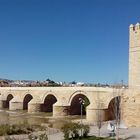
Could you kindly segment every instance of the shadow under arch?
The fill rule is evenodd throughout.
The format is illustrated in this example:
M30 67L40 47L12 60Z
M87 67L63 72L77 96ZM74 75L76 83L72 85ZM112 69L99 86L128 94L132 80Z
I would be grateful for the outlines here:
M82 99L84 102L84 104L82 108L82 114L85 115L86 115L86 105L87 107L90 103L90 102L87 96L83 94L82 93L81 91L80 93L79 93L72 97L72 99L70 101L70 115L80 115L81 113L81 104L79 99Z
M115 120L119 117L120 120L121 110L121 105L120 107L121 101L121 96L117 96L113 98L112 98L110 102L109 101L108 109L107 113L108 111L107 115L108 114L107 118L109 119L107 120Z
M25 96L23 100L23 110L28 110L28 104L33 98L34 97L30 94L29 94L25 95Z
M53 103L54 105L57 101L57 99L53 94L49 94L45 97L44 102L41 106L41 112L53 112Z
M6 97L6 101L4 105L4 108L9 108L9 104L10 102L14 97L12 94L8 94L7 99Z

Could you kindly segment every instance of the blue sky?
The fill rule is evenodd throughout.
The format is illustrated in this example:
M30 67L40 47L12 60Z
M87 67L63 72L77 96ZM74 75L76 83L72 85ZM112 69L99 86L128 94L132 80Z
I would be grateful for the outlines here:
M99 83L114 83L123 80L127 84L128 76L128 58L129 24L140 22L140 7L139 9L140 1L138 0L19 0L1 0L0 3L0 73L0 78L19 79L44 80L48 78L58 81L78 81Z

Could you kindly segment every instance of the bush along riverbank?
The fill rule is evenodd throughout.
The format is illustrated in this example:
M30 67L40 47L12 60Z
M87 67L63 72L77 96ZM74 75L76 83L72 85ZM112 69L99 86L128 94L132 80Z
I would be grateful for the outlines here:
M15 135L25 134L29 134L33 132L42 131L46 130L45 129L45 127L38 125L29 125L29 124L25 122L26 123L13 125L5 124L0 125L0 136Z
M88 136L90 129L88 125L86 125L82 124L82 125L78 123L69 123L65 124L62 128L62 130L64 134L64 140L114 140L116 139L106 138L101 138L101 137L99 138L95 136Z

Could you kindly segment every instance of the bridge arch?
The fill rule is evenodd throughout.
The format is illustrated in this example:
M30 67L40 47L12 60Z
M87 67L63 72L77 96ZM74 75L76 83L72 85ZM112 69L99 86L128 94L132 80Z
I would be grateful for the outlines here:
M15 97L11 94L8 94L6 98L6 99L5 103L4 108L9 108L10 101Z
M120 108L121 102L121 96L115 96L117 97L112 98L109 103L108 106L108 120L114 120L118 117L120 117L120 112L121 114L120 110L121 112Z
M28 104L33 98L34 97L30 94L26 94L23 99L23 110L28 110Z
M48 95L53 95L57 100L57 102L59 98L58 97L56 93L50 90L50 91L45 92L41 97L41 102L44 103L45 99Z
M91 104L90 97L89 99L88 97L89 93L87 96L87 92L80 90L78 90L73 93L72 94L69 99L68 102L69 106L71 104L72 100L74 97L75 96L79 94L81 94L88 98L89 101Z
M53 103L54 105L57 101L57 97L53 94L49 94L47 95L46 95L41 106L41 111L44 112L53 112Z
M70 106L70 115L80 115L81 113L81 106L80 99L84 100L85 104L89 103L88 104L89 106L90 102L90 101L88 97L87 96L86 92L82 91L77 91L75 92L74 92L70 98L69 102ZM86 115L86 109L83 105L83 107L82 111L83 115Z

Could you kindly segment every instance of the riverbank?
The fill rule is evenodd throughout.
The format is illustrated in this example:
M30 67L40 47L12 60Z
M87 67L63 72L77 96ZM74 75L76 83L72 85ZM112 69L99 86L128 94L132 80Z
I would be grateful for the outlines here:
M140 140L140 128L130 128L126 129L121 129L119 130L120 134L120 136L119 137L124 139L133 140ZM55 140L55 139L59 140L63 140L63 134L60 130L52 128L49 128L48 132L45 131L46 134L47 132L48 138L48 140ZM28 135L14 135L10 136L10 138L14 138L14 140L29 140L28 137ZM106 137L109 136L109 131L107 130L107 126L108 125L104 124L101 129L101 135L102 137ZM95 135L93 136L98 136L98 131L97 126L90 126L90 131L89 135L91 136ZM0 140L5 140L5 138L3 135L1 138L0 136ZM38 132L40 135L40 133L44 133L45 132Z
M79 119L75 119L78 118L80 118L80 116L71 116L63 118L62 117L54 118L50 115L52 114L43 113L35 114L30 114L24 111L17 111L1 110L0 113L0 124L6 123L10 124L17 123L27 122L31 124L37 124L43 125L41 124L50 126L49 127L49 129L47 133L49 140L53 140L57 139L58 140L62 140L63 138L63 134L60 130L60 129L67 121L80 122L82 121ZM140 128L130 128L126 129L120 129L120 137L123 138L129 138L129 140L140 140ZM90 123L83 119L82 122L85 124L91 125L90 126L90 131L89 135L91 136L96 135L94 136L98 136L98 130L96 124L91 122ZM109 135L109 130L107 130L107 126L108 124L109 123L105 122L102 127L101 130L101 136L105 137ZM28 140L28 135L15 135L14 137L19 140ZM5 140L4 137L0 137L0 140ZM13 137L12 135L11 137Z
M119 131L119 137L124 139L133 140L140 140L140 128L132 127L130 128L120 128ZM89 125L90 125L90 131L89 135L91 136L95 135L93 136L98 136L98 128L95 123L91 122L87 122L85 118L84 120L83 118L82 123ZM101 137L108 137L110 132L107 128L108 128L108 126L109 122L104 122L103 124L102 122L102 126L100 132ZM72 121L75 122L79 123L82 121L79 119L75 120Z

